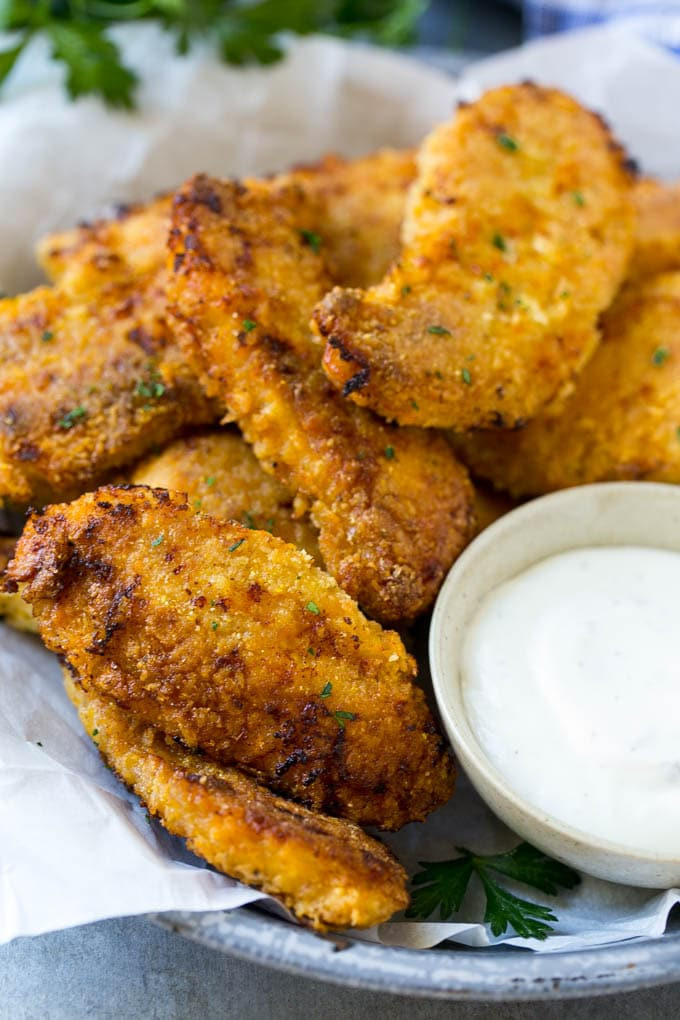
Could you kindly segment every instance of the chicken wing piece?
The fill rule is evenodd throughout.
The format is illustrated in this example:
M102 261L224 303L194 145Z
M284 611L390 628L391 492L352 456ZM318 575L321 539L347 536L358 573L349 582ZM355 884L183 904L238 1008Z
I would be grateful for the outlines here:
M237 769L221 766L186 750L105 698L86 690L65 671L65 686L87 733L91 735L106 763L172 834L185 838L189 848L219 870L277 898L301 920L316 929L372 926L385 920L408 903L405 872L386 847L350 822L321 815L276 796Z
M423 818L452 794L453 765L414 679L415 664L396 635L365 619L352 599L304 553L264 532L195 513L180 496L142 487L105 487L70 504L52 506L30 517L5 576L13 583L27 582L23 595L33 606L45 644L72 666L86 689L94 689L191 748L199 748L222 764L239 764L276 790L319 810L389 829Z
M600 481L638 479L680 483L680 272L646 278L625 288L602 320L603 340L595 356L578 381L572 394L536 418L523 430L505 433L480 432L454 438L456 446L475 472L516 495L534 495L566 487Z
M632 279L680 268L680 182L667 184L645 177L637 182L633 190L633 197L637 216L636 241L629 275Z
M295 514L293 493L264 471L246 442L234 429L215 429L175 440L158 455L152 455L137 466L131 477L131 482L187 494L193 507L216 517L240 521L245 527L264 530L308 552L318 566L322 565L318 544L318 534L306 515L300 517Z
M301 188L268 182L221 182L201 175L188 182L176 196L170 242L174 270L167 290L184 325L185 348L208 393L219 399L237 423L263 466L296 494L310 501L312 522L320 529L319 546L326 566L339 583L372 615L389 622L406 621L429 607L450 564L470 538L473 526L471 490L465 473L440 435L391 427L343 399L328 382L320 368L320 350L311 337L307 319L328 284L314 216L315 208Z
M407 206L400 259L380 284L367 290L335 289L321 301L313 316L320 335L327 342L324 363L329 378L347 397L403 424L464 428L481 426L510 427L533 415L559 392L589 359L597 344L596 317L611 301L626 270L632 246L633 218L629 180L621 151L601 121L563 93L525 84L493 90L432 132L418 152L419 173Z

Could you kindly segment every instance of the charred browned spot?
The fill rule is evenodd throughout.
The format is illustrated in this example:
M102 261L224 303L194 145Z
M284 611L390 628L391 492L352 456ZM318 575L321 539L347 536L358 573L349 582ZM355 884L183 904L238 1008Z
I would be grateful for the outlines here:
M247 593L250 599L256 603L260 603L264 590L262 586L257 582L252 582L247 589Z
M225 669L231 673L242 672L246 668L238 648L234 648L226 654L217 656L214 661L214 665L216 669Z
M190 604L198 608L203 608L206 604L206 599L204 595L199 595L192 599Z
M178 252L174 254L173 267L173 271L178 272L182 267L184 260L185 256L183 252Z
M306 764L308 759L306 753L301 749L297 749L290 754L284 761L277 763L275 767L275 775L280 778L296 764Z
M506 429L506 421L504 417L499 411L496 410L492 412L490 423L493 428Z
M208 178L203 175L197 175L190 184L187 193L189 201L205 206L213 213L218 214L222 212L222 205L220 197L210 183Z
M36 444L28 442L21 442L17 451L17 457L20 461L29 462L33 462L39 459L41 454L41 450Z
M361 389L368 384L370 376L370 368L366 366L349 378L343 386L342 391L343 396L347 397L353 393Z
M127 335L129 340L137 345L148 355L152 355L156 353L158 345L156 340L149 331L142 327L137 327L130 330Z
M104 636L95 636L90 645L85 650L91 654L98 655L103 655L108 644L115 633L123 627L123 620L119 619L119 613L124 599L130 600L141 579L137 577L125 587L116 590L113 595L104 617Z
M306 788L313 784L316 780L323 772L323 768L314 768L304 775L301 781L301 785Z

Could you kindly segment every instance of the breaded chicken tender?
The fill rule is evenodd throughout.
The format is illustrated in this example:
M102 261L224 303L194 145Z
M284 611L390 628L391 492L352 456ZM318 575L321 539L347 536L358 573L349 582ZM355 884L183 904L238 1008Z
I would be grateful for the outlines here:
M8 593L0 591L0 618L17 630L38 634L37 622L34 618L30 606L23 599L20 592ZM17 539L11 536L0 536L0 580L3 576L5 568L13 556Z
M320 368L320 349L312 339L308 324L310 312L329 284L314 218L315 206L299 186L263 182L237 183L197 176L182 187L175 200L170 242L173 273L167 289L183 327L186 351L210 396L217 398L239 426L264 468L310 505L312 522L320 529L319 544L324 563L340 585L374 617L391 622L410 620L430 606L448 567L472 535L471 489L466 475L442 437L421 431L394 428L346 401L331 387Z
M536 495L557 489L599 481L636 479L680 483L680 273L669 273L642 280L625 288L602 320L603 338L601 345L570 396L543 413L521 431L504 433L479 432L455 438L456 446L475 472L516 495Z
M505 493L496 491L488 484L474 480L474 499L476 523L476 534L480 533L496 521L516 507L518 502Z
M237 769L217 765L203 757L184 750L157 731L94 692L86 690L65 672L66 690L87 733L92 736L105 762L172 834L185 838L190 849L221 871L278 898L301 921L318 930L349 927L366 927L387 920L393 913L407 905L406 873L386 848L351 822L320 815L274 795Z
M192 506L216 517L238 521L247 527L267 531L309 553L318 565L322 566L317 533L306 515L299 517L294 513L294 495L274 478L263 470L247 443L234 429L215 429L175 440L158 455L151 455L136 467L130 479L133 483L187 494Z
M113 280L124 281L157 274L165 264L165 253L172 197L166 194L149 202L119 206L114 217L99 219L62 232L45 236L36 247L36 256L49 279L70 293L88 293Z
M378 283L400 251L400 235L408 191L416 176L415 151L383 149L357 160L346 160L330 154L314 166L297 168L289 177L289 181L301 183L319 208L319 235L332 283L347 287L366 287Z
M77 300L58 288L41 287L28 294L0 301L0 503L40 505L52 499L72 497L145 453L152 445L164 443L185 427L214 421L215 413L175 343L165 318L165 297L159 280L150 278L131 285L112 282Z
M680 181L669 185L647 177L637 182L633 190L633 198L637 216L636 241L629 272L632 279L680 268Z
M276 790L312 808L391 830L423 817L450 797L453 785L453 764L430 714L422 691L414 684L415 664L396 635L367 620L331 577L313 566L308 555L268 534L194 512L180 496L146 488L104 487L69 504L56 505L30 517L6 573L10 585L25 582L24 597L32 604L44 643L75 671L84 687L99 692L190 748L198 748L222 764L238 764Z
M403 424L465 428L482 426L508 428L534 415L563 389L590 358L597 344L596 317L611 301L626 270L632 246L633 217L629 180L621 151L600 119L560 92L526 84L492 90L432 132L419 150L417 179L411 191L404 220L401 257L380 284L367 290L335 289L321 301L313 317L321 338L326 341L324 367L333 384L351 399Z

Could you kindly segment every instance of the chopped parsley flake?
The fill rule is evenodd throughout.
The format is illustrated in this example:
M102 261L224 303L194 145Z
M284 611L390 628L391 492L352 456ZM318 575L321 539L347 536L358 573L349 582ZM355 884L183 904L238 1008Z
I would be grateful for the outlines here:
M395 451L393 446L389 445L384 449L384 456L389 460L394 459L395 455Z
M570 295L571 292L568 290L563 290L560 295L561 300L562 299L567 299Z
M92 732L92 737L96 737L97 736L99 732L98 728L94 728Z
M218 629L219 625L218 621L214 620L212 621L211 622L211 627L212 631L216 631Z
M354 713L341 710L339 710L335 712L334 711L333 715L338 724L341 729L345 729L345 721L351 721L356 719L356 715Z
M238 549L245 541L245 538L241 538L234 543L228 548L228 553L232 553Z
M196 510L200 510L202 506L202 500L200 499L194 499L193 501L193 505Z
M314 601L310 601L305 605L306 610L316 615L320 614L320 609Z
M404 285L401 289L401 294L404 298L405 297L409 294L410 294L412 289L410 285Z
M443 380L444 377L440 370L435 370L434 374L437 379L442 380Z
M322 243L322 238L315 232L303 229L299 231L302 242L310 247L315 254L319 254Z
M492 244L499 250L503 252L507 252L507 244L503 236L499 233L495 233L492 238Z
M149 378L140 380L136 383L135 392L136 395L146 399L160 399L166 391L166 388L162 381L157 369L153 363L149 362L146 367ZM145 405L143 409L147 410L151 409Z
M307 651L309 655L314 656L316 655L316 652L314 648L310 646L311 647L308 647ZM324 696L322 692L322 697Z
M325 685L320 694L320 697L324 699L328 698L332 692L332 682L328 681Z
M59 427L65 430L69 430L80 420L87 416L87 410L81 404L70 411L61 418L58 423Z
M497 136L497 141L500 146L508 151L516 152L519 148L517 142L510 136L504 133L499 133Z
M468 368L464 367L461 372L461 376L462 380L465 385L471 385L471 375Z
M245 332L248 333L257 327L257 322L247 318L243 320L242 327Z
M413 399L411 399L410 402L411 407L415 410L419 410L419 406L417 402Z
M160 534L159 536L154 539L151 543L152 548L156 548L156 547L160 546L164 539L164 534Z
M659 347L652 353L652 361L654 365L659 366L663 365L667 361L670 356L670 352L668 348L664 347Z
M585 199L581 191L577 190L571 192L574 203L578 206L582 208L585 204Z
M41 338L43 342L48 342L52 340L54 336L53 332L49 330L44 330L42 334Z
M206 486L210 487L214 485L216 480L215 476L207 476L204 478L204 482Z
M488 282L494 282L494 277L492 273L486 272L484 275L484 279Z
M427 328L427 333L438 335L451 335L450 331L446 328L440 325L435 324L431 325Z

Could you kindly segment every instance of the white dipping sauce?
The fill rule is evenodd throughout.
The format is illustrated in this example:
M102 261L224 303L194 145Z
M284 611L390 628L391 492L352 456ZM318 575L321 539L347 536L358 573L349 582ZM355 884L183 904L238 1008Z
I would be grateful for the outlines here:
M649 548L610 547L575 550L546 559L492 591L481 603L466 633L461 656L464 705L471 725L483 749L510 787L534 807L590 834L639 850L680 855L680 553Z

